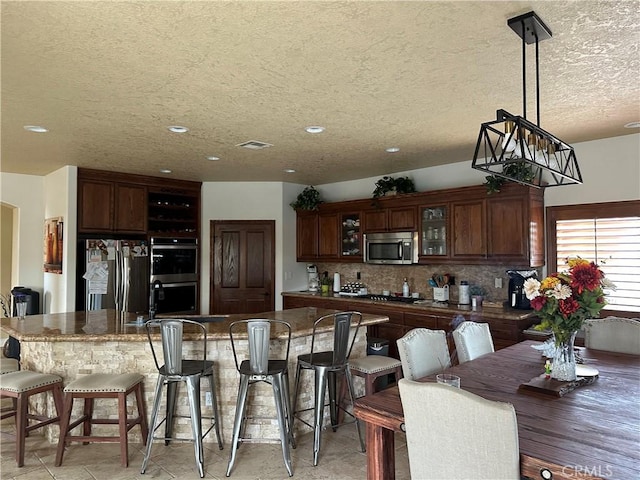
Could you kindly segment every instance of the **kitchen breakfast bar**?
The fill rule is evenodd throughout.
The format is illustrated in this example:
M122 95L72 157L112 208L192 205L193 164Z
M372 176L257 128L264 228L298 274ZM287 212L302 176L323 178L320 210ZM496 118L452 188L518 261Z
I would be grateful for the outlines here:
M119 314L114 309L97 311L34 315L23 318L2 318L0 327L3 332L18 339L21 346L21 368L61 376L66 384L83 375L95 373L123 373L136 372L145 375L144 392L148 411L152 405L157 373L144 325L136 323L136 314ZM207 328L207 358L216 362L215 374L223 437L228 441L232 432L238 384L238 378L229 337L229 325L232 321L250 318L278 319L288 322L292 325L291 351L289 357L289 370L295 372L297 355L310 352L313 323L319 317L337 310L306 307L255 314L179 317L205 321ZM386 315L364 314L351 358L366 356L366 327L389 321ZM278 424L270 418L254 418L247 424L247 436L278 438ZM267 384L256 387L255 396L265 396L252 404L264 406L258 415L272 417L273 393ZM313 398L312 377L304 376L299 399L299 406L312 406ZM54 411L53 399L39 399L34 408L40 413L50 413ZM180 434L190 435L189 419L176 418L175 431ZM188 415L187 393L181 391L178 400L178 415ZM115 414L116 408L113 404L97 402L96 409L97 413ZM333 333L328 328L315 339L328 348ZM45 430L49 441L57 442L58 426ZM131 441L142 441L136 428L131 431ZM198 340L199 336L195 334L190 338L185 334L188 350L190 341ZM203 415L209 409L202 394ZM284 341L274 332L272 342ZM204 441L215 441L215 437L207 436ZM296 428L303 428L303 422L296 422ZM159 343L159 333L153 339ZM134 410L133 403L127 407Z

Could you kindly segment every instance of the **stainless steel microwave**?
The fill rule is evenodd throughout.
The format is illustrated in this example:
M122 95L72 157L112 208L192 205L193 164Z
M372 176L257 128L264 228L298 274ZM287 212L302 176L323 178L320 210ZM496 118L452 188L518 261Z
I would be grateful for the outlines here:
M365 263L380 264L410 264L418 262L418 232L391 232L389 233L374 233L364 234L364 259Z

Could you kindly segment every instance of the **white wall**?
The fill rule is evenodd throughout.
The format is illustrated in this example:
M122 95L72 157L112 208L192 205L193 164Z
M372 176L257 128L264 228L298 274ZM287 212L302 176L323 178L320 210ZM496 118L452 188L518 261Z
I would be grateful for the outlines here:
M43 313L57 313L75 310L75 286L77 222L77 167L66 166L44 177L44 197L45 205L44 218L63 217L63 243L62 274L44 272L44 284Z
M549 188L545 192L545 206L551 206L631 200L640 199L640 133L618 137L581 143L573 145L580 170L583 180L583 184Z
M300 269L295 264L295 212L287 205L294 199L298 192L292 193L292 188L278 182L235 182L229 183L205 182L202 187L201 238L201 309L203 313L209 312L210 273L210 255L211 241L210 220L275 220L275 252L276 256L275 275L276 309L282 309L282 299L280 295L284 285L284 267ZM287 270L287 288L295 282L291 278L294 274Z
M284 223L283 228L283 256L282 261L284 274L283 287L283 291L287 291L306 290L308 286L308 277L305 263L298 263L296 260L296 212L289 204L296 200L297 195L306 187L304 185L285 183L283 186L283 219ZM276 258L277 263L280 260Z
M14 261L15 268L12 269L12 286L24 286L40 292L42 299L43 287L43 236L44 208L44 177L29 175L5 173L0 173L0 198L2 202L17 207L15 227L17 233L15 237L16 243L13 250L15 256Z
M618 137L581 143L573 144L584 184L548 188L545 192L545 206L629 200L640 198L640 133ZM417 191L423 191L482 184L486 174L471 168L472 159L448 165L388 174L394 177L407 175L414 179ZM324 200L329 202L371 197L375 188L375 182L382 176L377 176L356 180L316 186Z

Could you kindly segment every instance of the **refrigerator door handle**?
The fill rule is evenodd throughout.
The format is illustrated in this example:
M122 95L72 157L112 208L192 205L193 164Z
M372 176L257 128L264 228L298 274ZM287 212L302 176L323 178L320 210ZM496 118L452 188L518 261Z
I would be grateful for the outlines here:
M120 244L116 250L115 269L114 282L114 293L115 307L116 311L122 311L122 291L122 255L121 246Z
M121 300L120 311L125 312L129 310L129 302L130 280L130 263L131 259L123 254L122 253L121 270L122 274L121 293Z

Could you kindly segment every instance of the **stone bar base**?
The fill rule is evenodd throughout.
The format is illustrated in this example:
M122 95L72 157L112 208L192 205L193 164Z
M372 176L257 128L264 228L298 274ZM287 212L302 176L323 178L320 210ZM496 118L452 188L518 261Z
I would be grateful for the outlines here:
M117 373L138 372L145 375L144 390L148 416L150 416L157 379L157 371L148 341L68 341L30 341L21 343L22 369L57 374L64 378L65 385L83 375L95 373ZM230 340L209 340L207 358L216 362L215 376L221 419L221 434L227 444L232 434L239 377L234 361ZM250 388L249 409L245 437L277 440L279 436L272 389L269 384L261 383ZM290 389L293 396L297 356L311 351L311 335L292 338L289 365ZM177 413L188 418L176 418L174 432L184 438L191 438L191 431L186 390L183 385L179 390ZM313 373L303 372L301 388L298 405L301 409L313 406ZM110 400L95 400L96 415L108 418L117 418L117 402ZM366 327L360 328L352 354L352 359L366 355ZM52 398L37 396L32 407L39 412L49 413L55 410ZM330 350L332 346L332 333L326 333L319 336L320 342L315 346L319 350ZM45 427L45 434L50 442L57 443L59 432L58 425ZM209 415L212 409L204 403L207 380L203 380L201 404L203 416ZM117 427L96 425L94 429L95 433L117 434ZM295 435L308 432L309 428L300 421L295 421ZM127 409L131 417L136 413L135 398L128 398ZM141 442L139 428L130 430L130 442ZM189 358L189 351L201 342L187 342L184 357ZM357 395L362 395L365 390L360 379L356 378ZM72 419L80 415L82 402L77 400ZM213 431L205 438L205 442L217 442ZM306 412L302 418L312 424L312 412ZM208 428L208 421L203 418L203 431ZM156 351L161 353L161 345L157 341ZM164 399L161 404L161 415L164 416ZM158 432L159 437L163 435L164 424ZM242 343L238 352L243 352ZM324 414L328 418L328 408ZM282 340L272 340L276 343Z

